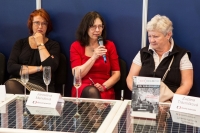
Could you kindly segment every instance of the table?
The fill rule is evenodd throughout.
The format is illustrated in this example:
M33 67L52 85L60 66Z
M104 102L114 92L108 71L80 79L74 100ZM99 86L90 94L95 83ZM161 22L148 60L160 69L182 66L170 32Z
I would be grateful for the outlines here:
M129 100L124 100L124 102L122 103L120 108L116 114L108 128L106 129L106 133L200 133L200 123L199 125L200 119L195 117L198 117L190 114L186 114L178 112L171 111L169 110L171 104L167 103L160 103L159 106L163 108L164 108L165 111L159 112L156 118L157 119L152 119L140 118L132 117L130 111L131 113L131 101ZM178 117L179 121L175 121ZM176 114L174 117L174 113ZM177 117L176 119L174 118Z
M39 110L37 111L41 113L41 115L37 114L30 114L31 110L25 106L25 100L23 95L15 95L8 100L1 104L0 108L3 107L6 109L5 112L1 112L0 119L1 119L0 124L1 125L0 132L8 133L12 133L17 132L15 133L39 132L43 133L46 132L50 133L51 132L80 132L84 133L93 132L101 133L105 132L116 113L119 109L123 101L113 100L92 99L88 99L80 98L80 104L75 104L76 98L64 97L65 103L61 104L60 105L57 111L59 115L46 115L51 111L47 108L41 108L42 112ZM81 116L78 118L74 117L75 112L76 114L77 109ZM24 114L25 111L28 114Z
M159 113L156 120L140 118L132 117L130 116L131 112L131 100L126 100L122 101L116 100L89 99L79 98L80 102L78 105L75 103L76 99L68 97L64 97L65 103L58 106L57 110L57 114L53 115L47 115L52 110L42 108L42 113L39 109L38 111L40 114L31 114L29 109L25 107L24 96L22 95L14 95L9 97L3 104L0 104L0 108L2 107L6 108L6 112L1 112L0 119L1 119L0 124L1 125L0 132L3 133L42 133L54 133L63 132L94 133L92 132L101 133L198 133L200 125L194 123L197 121L196 116L189 116L185 114L175 113L181 118L179 122L174 121L173 117L173 113L169 111L170 104L160 103L160 106L165 107L165 111L168 113ZM74 114L78 111L82 116L78 118L74 117ZM26 110L27 114L23 114ZM182 114L183 118L180 117Z

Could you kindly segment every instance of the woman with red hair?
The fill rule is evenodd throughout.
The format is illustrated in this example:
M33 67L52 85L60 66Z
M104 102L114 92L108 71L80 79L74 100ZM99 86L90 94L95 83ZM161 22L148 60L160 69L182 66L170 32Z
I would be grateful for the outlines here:
M6 91L7 93L18 94L23 94L24 92L24 86L26 87L28 91L34 90L41 91L45 91L45 85L43 79L43 67L46 66L50 66L51 68L52 75L51 77L51 81L49 85L49 91L53 92L55 91L54 84L54 73L57 69L59 62L60 48L59 43L50 39L46 36L52 29L52 25L49 14L43 9L37 9L39 10L34 10L30 15L28 21L28 27L31 35L28 37L18 40L13 47L8 61L7 68L11 78L5 83L6 87ZM25 85L21 82L20 77L20 70L24 65L28 66L29 72L29 80L27 84Z

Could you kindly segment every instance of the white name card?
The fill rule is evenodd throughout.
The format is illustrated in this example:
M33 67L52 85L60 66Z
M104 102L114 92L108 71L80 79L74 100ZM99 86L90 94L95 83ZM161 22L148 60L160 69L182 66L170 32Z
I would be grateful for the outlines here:
M31 91L28 99L26 105L29 106L41 107L56 108L57 103L60 102L64 102L64 101L60 95L59 93L42 92L38 91Z
M190 126L200 127L200 116L191 114L184 113L170 110L171 115L173 122L179 123L181 124L192 125Z
M5 85L0 85L0 103L6 100L6 94Z
M176 94L174 94L172 103L170 109L170 110L180 112L187 113L195 115L200 115L200 98L189 96L182 95Z
M38 107L30 106L26 106L29 111L31 114L40 115L56 116L60 116L60 115L62 111L63 107L62 103L57 103L57 104L56 108L47 108L49 109L42 107Z

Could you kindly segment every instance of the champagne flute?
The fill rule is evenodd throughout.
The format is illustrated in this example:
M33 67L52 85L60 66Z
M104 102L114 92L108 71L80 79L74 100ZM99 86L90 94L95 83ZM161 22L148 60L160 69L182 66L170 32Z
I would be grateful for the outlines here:
M46 85L46 90L48 93L48 85L50 84L51 80L51 67L49 66L44 66L43 69L43 78L44 82Z
M74 68L74 75L73 84L76 89L76 99L77 107L77 111L74 117L78 117L77 118L81 115L78 113L78 89L81 85L81 70L80 69L76 69L76 71Z
M21 80L24 85L24 89L25 101L25 105L26 103L26 87L25 86L29 79L29 73L28 66L26 65L22 65L20 70ZM24 115L27 115L27 113L25 109Z
M23 84L26 85L27 81L28 83L29 77L29 73L28 66L24 65L22 66L21 67L20 73L21 77L21 80ZM25 98L26 100L26 87L24 86L24 90Z

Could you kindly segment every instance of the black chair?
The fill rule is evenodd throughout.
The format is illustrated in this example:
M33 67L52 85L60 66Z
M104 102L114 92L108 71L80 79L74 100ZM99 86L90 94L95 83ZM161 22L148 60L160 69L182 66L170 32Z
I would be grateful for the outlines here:
M5 72L6 61L4 60L6 60L4 55L1 53L0 54L0 85L3 84L4 84Z
M126 66L126 62L124 60L120 59L119 58L120 72L121 73L120 80L114 85L115 95L115 99L117 100L121 100L121 90L125 90L127 88L126 81L127 73Z
M56 93L61 93L63 97L64 95L65 86L67 79L67 60L64 54L61 53L60 56L60 60L59 65L55 73L55 81Z

